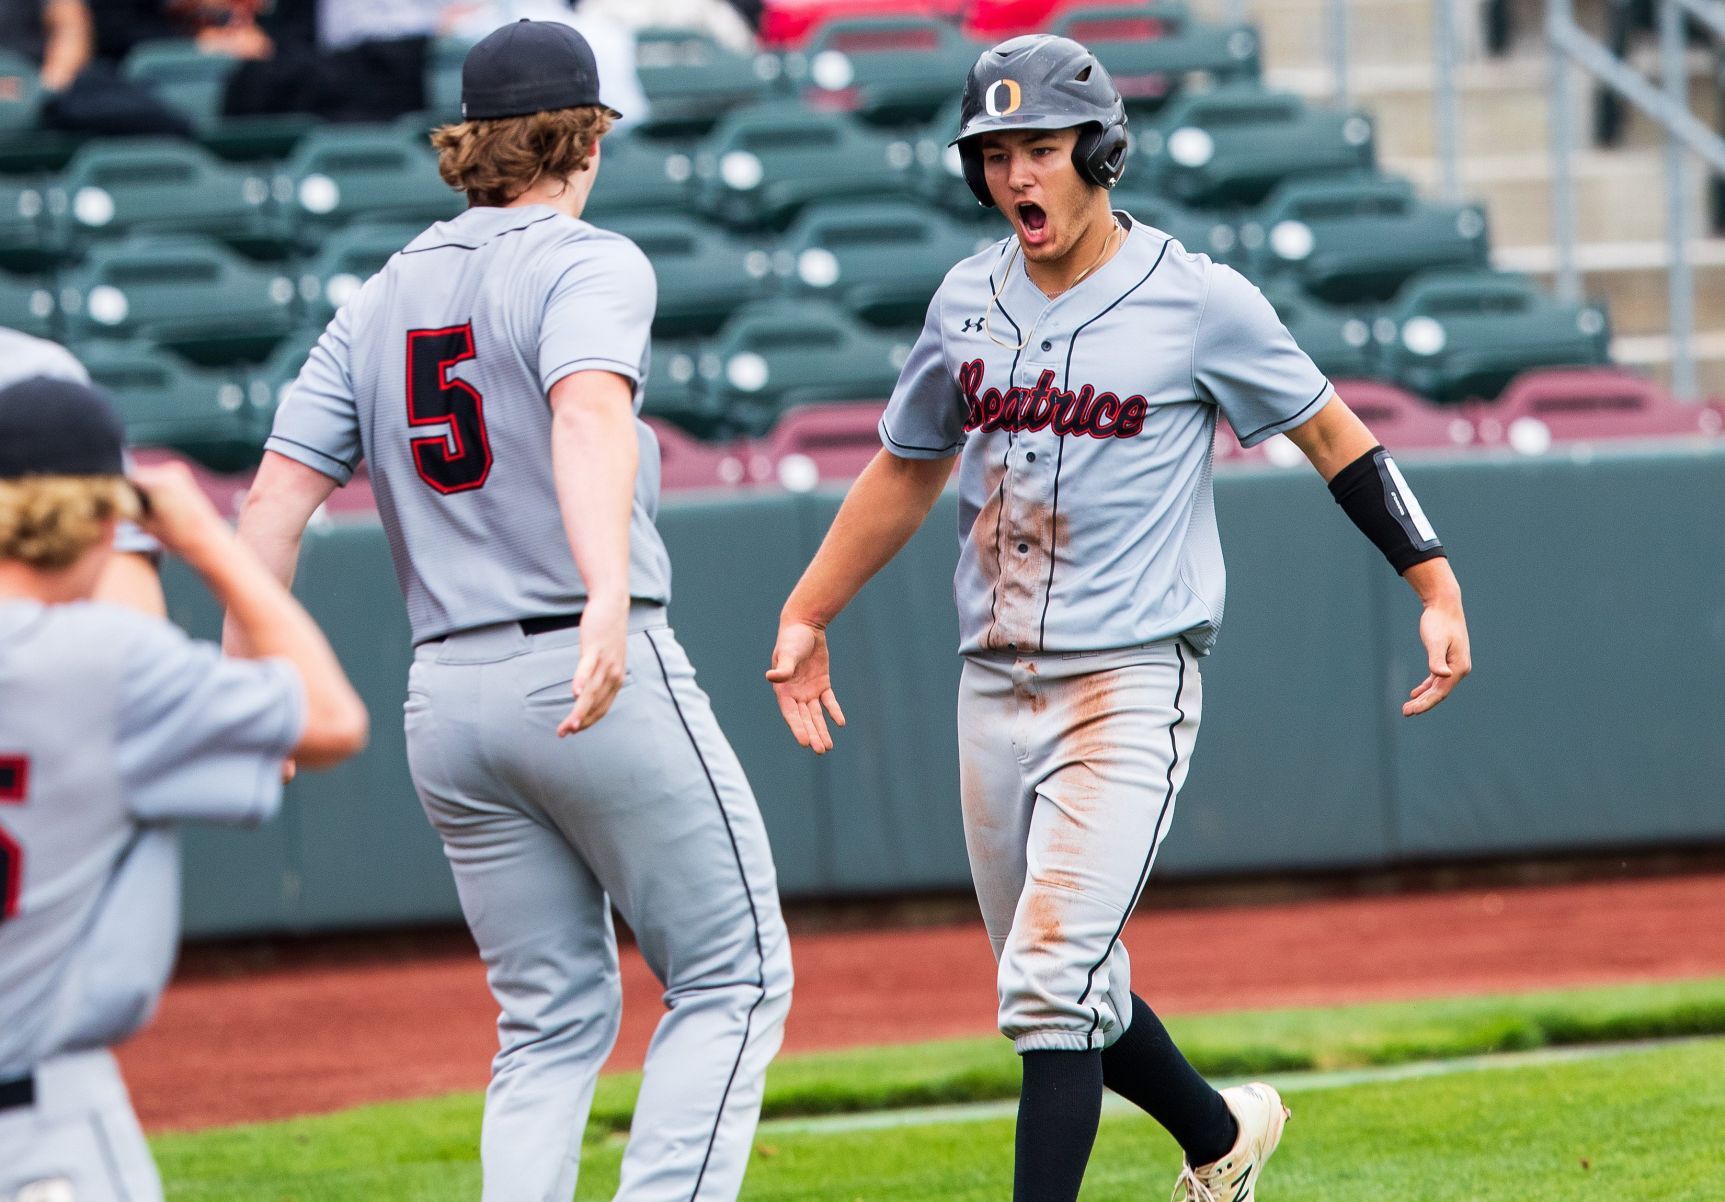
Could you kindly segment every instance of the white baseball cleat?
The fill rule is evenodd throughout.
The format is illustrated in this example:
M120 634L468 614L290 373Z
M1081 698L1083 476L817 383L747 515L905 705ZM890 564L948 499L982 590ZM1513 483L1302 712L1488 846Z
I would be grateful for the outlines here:
M1274 1088L1262 1082L1224 1089L1220 1093L1238 1123L1237 1141L1225 1156L1211 1164L1195 1168L1186 1163L1174 1188L1171 1202L1255 1202L1255 1183L1280 1142L1286 1120L1292 1115Z

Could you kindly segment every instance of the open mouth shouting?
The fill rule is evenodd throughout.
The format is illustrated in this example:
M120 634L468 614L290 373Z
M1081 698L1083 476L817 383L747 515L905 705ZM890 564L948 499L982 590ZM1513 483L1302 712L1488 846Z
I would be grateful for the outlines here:
M1041 206L1030 202L1022 202L1015 206L1021 235L1026 245L1035 246L1043 244L1049 238L1048 218Z

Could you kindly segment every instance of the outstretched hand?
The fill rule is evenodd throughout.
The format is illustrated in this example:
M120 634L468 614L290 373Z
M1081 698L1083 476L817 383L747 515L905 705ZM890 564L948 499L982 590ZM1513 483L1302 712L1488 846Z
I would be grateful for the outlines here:
M1428 657L1428 676L1411 690L1409 700L1402 705L1403 716L1413 716L1429 711L1442 702L1471 670L1471 656L1468 633L1460 602L1456 600L1433 603L1425 608L1420 621L1420 636Z
M799 744L823 755L835 745L825 719L828 714L839 727L845 726L845 718L831 686L827 640L824 629L802 622L787 622L780 629L767 679L772 684L784 719Z

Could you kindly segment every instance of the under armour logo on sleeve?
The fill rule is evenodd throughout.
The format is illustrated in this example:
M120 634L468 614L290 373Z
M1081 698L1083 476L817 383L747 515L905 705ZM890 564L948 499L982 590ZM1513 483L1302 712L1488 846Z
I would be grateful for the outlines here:
M975 318L966 318L962 323L962 331L967 333L976 332L982 332L984 325L984 319L980 317Z

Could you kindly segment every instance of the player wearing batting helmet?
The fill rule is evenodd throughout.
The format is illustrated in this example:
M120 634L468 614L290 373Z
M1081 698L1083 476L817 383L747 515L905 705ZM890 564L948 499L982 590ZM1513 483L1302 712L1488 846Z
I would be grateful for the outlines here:
M481 1135L485 1202L567 1202L573 1193L593 1086L617 1033L621 1000L611 906L624 914L668 1004L651 1046L616 1197L622 1202L718 1202L738 1195L758 1115L766 1067L780 1044L793 979L770 851L753 793L667 620L671 568L657 529L658 445L639 418L657 290L651 264L632 242L581 220L614 112L602 102L592 50L565 24L523 20L478 42L463 64L463 121L434 134L444 179L468 195L468 210L418 235L337 314L282 404L241 520L241 534L289 576L310 515L365 459L406 600L415 647L405 714L409 766L423 805L443 842L502 1017Z
M254 823L273 814L281 800L282 763L289 755L317 767L354 755L366 739L367 715L318 629L292 596L242 547L182 465L124 470L121 423L105 396L81 381L37 375L0 388L0 1198L64 1202L160 1202L163 1190L110 1048L138 1031L151 1016L174 961L179 921L178 822ZM162 546L197 570L250 646L249 658L226 658L188 639L165 620L94 599L112 560L118 523L136 517Z
M1249 1202L1287 1114L1275 1090L1261 1082L1217 1093L1184 1059L1149 1006L1132 992L1121 932L1146 882L1190 763L1202 709L1199 661L1213 647L1223 610L1223 568L1211 494L1212 438L1221 415L1249 446L1283 433L1306 454L1345 511L1419 595L1429 672L1402 708L1410 716L1439 704L1470 668L1459 588L1440 544L1398 468L1296 344L1253 284L1108 204L1127 157L1126 113L1105 68L1081 45L1060 37L1017 37L983 53L967 78L957 147L978 202L1001 210L1011 235L953 268L938 291L879 427L883 448L853 486L816 557L784 606L769 678L797 741L823 753L843 718L830 681L826 626L915 531L958 466L960 554L956 582L964 663L957 707L963 816L976 893L999 964L999 1025L1023 1057L1014 1193L1019 1202L1075 1200L1094 1139L1104 1085L1140 1105L1171 1132L1186 1154L1176 1193L1204 1202Z

